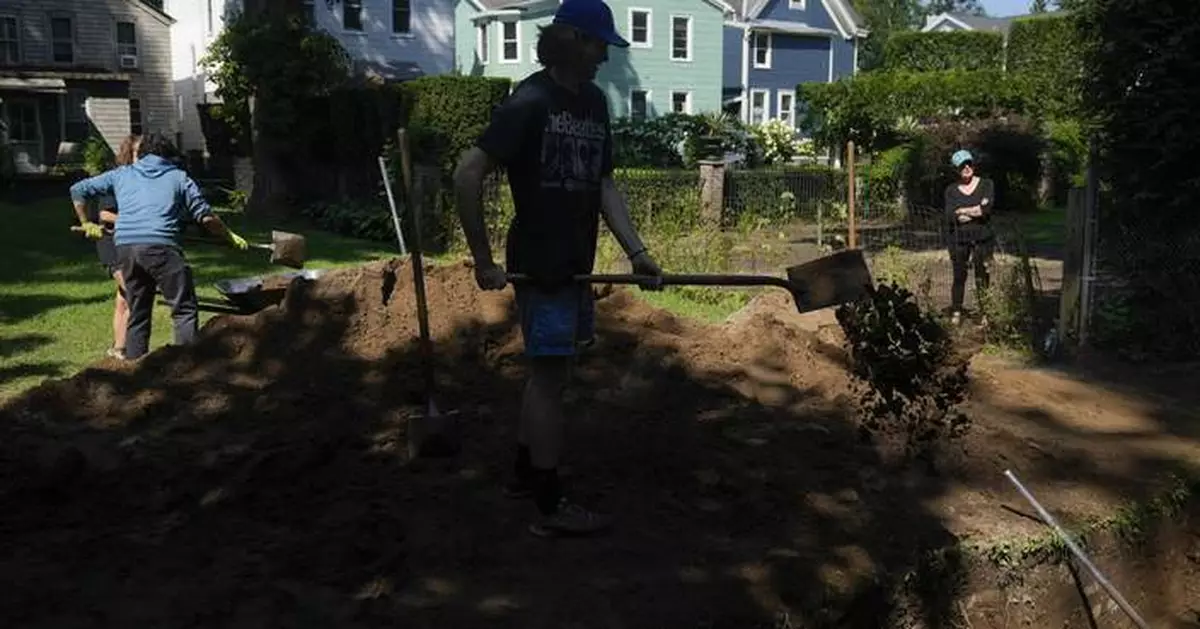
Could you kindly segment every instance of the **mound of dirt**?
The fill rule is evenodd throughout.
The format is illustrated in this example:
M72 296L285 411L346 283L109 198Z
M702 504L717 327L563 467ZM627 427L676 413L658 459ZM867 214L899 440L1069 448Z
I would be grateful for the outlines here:
M417 627L769 627L821 622L839 626L868 626L889 612L874 595L881 580L908 568L919 550L953 542L949 484L891 469L874 448L858 442L846 402L847 378L839 331L820 315L797 315L786 293L765 293L723 325L703 325L650 307L626 290L611 291L598 304L598 342L580 357L570 393L566 480L572 493L620 516L613 535L581 543L547 543L525 533L532 505L506 499L497 488L508 478L522 383L521 341L511 291L481 293L467 264L425 269L442 407L460 413L465 439L457 460L409 461L404 446L406 420L423 408L411 266L394 260L292 282L282 303L255 315L213 318L193 347L159 349L135 365L101 362L69 379L46 382L0 409L0 592L0 616L13 626ZM993 428L987 437L1001 444L1010 428ZM973 494L972 514L989 498ZM983 445L980 462L996 460Z

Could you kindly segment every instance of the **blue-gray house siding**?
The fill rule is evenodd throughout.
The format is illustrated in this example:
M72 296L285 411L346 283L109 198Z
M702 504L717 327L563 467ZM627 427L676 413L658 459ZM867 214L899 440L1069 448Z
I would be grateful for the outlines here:
M856 69L856 41L865 35L861 20L845 0L805 0L802 8L788 0L744 0L735 17L728 21L725 35L724 94L727 102L742 97L741 111L744 120L750 120L749 100L754 92L767 91L767 100L764 115L771 119L779 117L780 91L794 91L798 84L809 82L828 82L852 75ZM770 60L767 67L760 67L754 51L754 35L769 35ZM752 34L748 41L745 37L747 31ZM833 15L834 10L840 10L838 16Z

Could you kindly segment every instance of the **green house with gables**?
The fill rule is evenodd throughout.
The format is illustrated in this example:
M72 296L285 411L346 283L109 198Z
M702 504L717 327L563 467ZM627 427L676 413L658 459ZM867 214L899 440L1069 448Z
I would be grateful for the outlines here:
M602 66L595 82L607 93L612 117L651 118L671 112L698 113L721 111L724 19L732 8L721 0L608 0L619 32L630 42L630 48L609 47L609 61ZM538 28L550 23L560 0L458 0L455 17L456 67L464 75L505 77L518 81L541 68L535 56Z

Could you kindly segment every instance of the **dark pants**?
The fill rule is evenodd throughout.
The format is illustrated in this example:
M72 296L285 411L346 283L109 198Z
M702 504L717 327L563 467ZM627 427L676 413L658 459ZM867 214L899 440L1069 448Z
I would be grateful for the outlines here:
M180 248L164 245L124 245L116 248L126 287L126 298L130 309L125 350L126 359L137 359L148 351L151 333L152 315L156 292L160 289L172 312L175 345L184 345L193 342L198 332L198 303L191 271Z
M980 292L988 290L990 283L990 277L986 266L991 260L994 248L994 241L990 240L979 241L959 241L951 243L949 251L953 270L953 280L951 292L951 306L953 311L961 311L963 306L965 287L969 266L973 263L977 294L976 298L978 302Z

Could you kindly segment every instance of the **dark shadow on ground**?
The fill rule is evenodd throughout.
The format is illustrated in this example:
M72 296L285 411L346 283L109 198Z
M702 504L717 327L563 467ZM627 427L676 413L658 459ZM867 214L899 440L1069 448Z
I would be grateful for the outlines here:
M465 449L456 460L409 461L403 450L406 420L423 408L412 312L399 300L386 304L376 277L366 273L321 301L305 297L311 285L295 287L281 309L258 317L215 319L196 347L160 349L136 366L96 366L67 381L45 383L0 409L0 530L9 552L0 553L0 616L21 627L172 625L191 623L229 627L580 627L777 627L784 616L792 626L878 627L894 609L885 594L924 553L954 541L944 524L926 505L941 495L950 479L894 469L858 439L845 407L795 382L781 351L769 351L744 364L687 355L673 342L671 321L623 321L602 301L600 346L581 360L570 413L566 481L573 495L618 514L617 528L596 540L540 540L526 533L533 506L500 495L510 467L522 372L512 303L488 318L443 310L434 313L442 407L462 413ZM954 596L925 587L911 604L931 627L954 627L958 614ZM474 290L464 270L447 287ZM395 295L412 288L401 274Z

